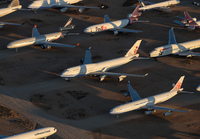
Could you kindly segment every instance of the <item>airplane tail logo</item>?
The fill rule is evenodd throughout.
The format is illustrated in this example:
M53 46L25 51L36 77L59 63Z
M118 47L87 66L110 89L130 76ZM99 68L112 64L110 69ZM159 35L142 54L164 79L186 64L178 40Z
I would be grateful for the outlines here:
M8 8L15 7L20 5L21 0L13 0L8 6Z
M126 54L125 57L131 57L135 55L136 55L136 54L138 50L142 40L138 40L131 48Z
M139 11L139 9L140 5L138 5L132 13L129 18L130 22L130 24L131 24L137 21L139 19L137 17L141 16L142 13L137 11Z
M180 78L174 87L171 91L178 91L181 87L185 76L181 76Z

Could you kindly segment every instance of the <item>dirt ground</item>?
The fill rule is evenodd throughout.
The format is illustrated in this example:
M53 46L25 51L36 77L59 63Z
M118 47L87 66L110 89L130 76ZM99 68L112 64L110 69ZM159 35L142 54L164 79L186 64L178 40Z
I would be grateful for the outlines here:
M25 23L20 26L5 26L0 29L0 104L12 110L33 123L33 128L36 124L40 127L52 126L59 130L55 134L49 137L49 139L84 138L151 138L155 139L172 138L200 138L200 106L200 93L195 91L196 87L200 84L200 57L194 57L189 58L176 56L168 56L159 58L155 61L151 59L147 60L136 60L111 71L133 74L141 74L150 73L147 77L141 78L127 77L122 82L118 82L116 77L107 77L103 82L99 82L97 77L92 76L75 78L68 82L58 76L64 69L81 64L80 60L85 56L85 51L88 47L92 47L93 62L97 62L119 57L123 56L130 47L139 39L143 40L139 49L140 56L148 57L150 51L159 46L168 44L168 32L173 26L177 42L184 42L200 38L200 30L189 31L185 28L172 22L179 19L175 16L184 16L183 12L188 11L192 17L200 18L200 7L193 5L191 0L181 0L180 4L169 9L173 12L169 13L156 10L143 11L140 20L148 20L148 23L136 23L126 27L132 29L144 31L138 34L130 33L120 33L116 36L111 32L105 32L97 33L93 36L82 31L87 27L94 24L103 22L103 16L107 13L112 20L123 19L135 9L127 4L125 0L115 0L115 2L107 0L85 0L81 3L88 6L97 6L104 3L109 8L100 10L92 9L84 10L81 14L77 12L77 9L70 9L62 14L58 9L40 10L36 13L32 11L18 11L3 17L1 17L0 21L18 23ZM172 88L172 83L176 83L181 75L185 75L185 79L183 83L184 90L196 92L193 94L181 94L159 105L190 111L186 113L174 112L168 116L163 116L163 110L150 115L145 115L143 110L126 113L121 115L117 118L109 113L112 108L118 105L123 104L131 100L130 97L124 97L123 93L128 91L126 85L129 80L132 86L142 97L146 97L168 91ZM42 49L38 46L31 46L22 48L16 53L14 49L7 49L6 47L9 42L23 38L31 37L32 27L36 24L40 33L45 34L55 32L66 23L69 17L74 17L72 23L75 24L75 29L69 32L80 32L79 36L71 36L55 41L59 43L74 44L81 43L77 48L62 48ZM34 129L29 127L25 128L4 118L0 117L1 123L7 123L0 126L0 134L5 135L12 135ZM22 0L23 7L26 8L31 2L31 0ZM6 7L7 5L3 3L0 7ZM155 0L156 3L163 0ZM198 48L195 52L200 52Z

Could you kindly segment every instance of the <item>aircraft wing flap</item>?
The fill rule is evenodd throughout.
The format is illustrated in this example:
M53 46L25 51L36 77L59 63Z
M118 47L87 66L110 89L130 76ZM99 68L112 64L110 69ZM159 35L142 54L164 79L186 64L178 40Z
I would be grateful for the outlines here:
M4 22L0 22L0 25L21 25L23 24L12 23Z
M85 55L85 56L83 64L88 64L92 63L92 58L91 51L91 47L90 47L86 50Z
M46 42L43 44L48 45L58 47L72 47L73 48L77 46L73 45L63 44L58 43Z
M186 25L181 22L182 21L175 20L173 22L178 24L182 26L184 26Z
M127 84L130 95L132 99L132 101L140 100L141 98L137 92L136 93L136 89L135 91L130 84L130 82L127 83L129 84Z
M111 29L111 31L117 31L115 30L122 32L136 33L142 32L144 31L130 29L121 28L119 29Z
M188 51L189 52L186 52L174 53L177 54L181 56L200 56L200 53Z
M148 73L144 75L140 75L130 74L119 73L109 72L93 72L89 74L92 75L110 75L119 76L123 75L126 76L139 77L144 77L148 75Z
M84 6L70 5L54 5L56 6L52 6L56 8L57 7L70 8L83 8L86 9L84 8L93 9L100 9L100 7L94 7Z
M155 106L151 105L153 106L147 106L145 107L151 109L164 110L171 111L184 112L189 112L187 111L179 110L171 108L159 106Z

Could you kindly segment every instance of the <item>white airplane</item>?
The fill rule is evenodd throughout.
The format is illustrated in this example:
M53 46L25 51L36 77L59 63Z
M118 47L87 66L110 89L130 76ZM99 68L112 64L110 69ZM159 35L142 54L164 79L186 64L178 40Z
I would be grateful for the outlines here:
M140 10L144 10L142 11L153 9L161 9L166 11L171 12L167 7L173 5L179 4L181 2L178 0L170 0L162 2L156 3L146 1L140 0L139 1L139 2L141 6L142 7L138 9ZM145 5L144 2L148 4L151 4L149 5Z
M20 4L20 0L13 0L8 6L7 8L1 8L0 11L0 17L2 17L16 11L22 8L22 6ZM20 24L13 23L1 22L0 20L0 28L1 28L5 25L22 25Z
M198 91L200 91L200 85L195 89Z
M23 39L15 41L12 42L7 45L7 48L11 49L14 48L19 48L32 45L40 45L42 49L49 48L51 48L51 46L64 47L76 47L75 45L71 45L56 43L51 42L60 38L64 38L67 35L75 35L78 33L68 33L67 30L69 29L73 29L74 27L74 25L70 25L71 22L73 18L70 18L67 23L66 23L64 27L60 28L60 32L53 33L41 35L40 34L38 31L36 25L33 29L32 37L30 38Z
M182 21L174 20L174 22L182 26L186 27L190 30L199 29L200 27L200 20L195 19L197 18L193 18L186 12L184 12L185 18L184 17L176 16L179 18L184 19Z
M155 49L150 52L150 57L153 57L154 58L168 55L173 54L171 55L176 55L189 57L196 56L200 56L200 53L195 52L191 52L191 50L198 48L200 48L200 39L186 42L182 43L177 43L176 40L173 30L173 29L172 27L169 31L169 38L168 45L163 46L155 48Z
M147 59L149 58L139 57L139 55L137 52L139 47L142 40L138 40L126 54L124 57L122 57L114 59L96 63L92 63L90 47L87 51L86 49L85 58L83 64L84 65L81 65L69 68L64 71L60 76L61 77L66 78L64 79L69 80L69 78L80 77L78 76L95 75L100 75L99 80L102 81L104 80L107 75L114 75L119 76L118 80L121 81L127 76L138 77L144 77L148 75L149 74L142 75L138 75L119 73L107 72L108 70L113 69L120 66L125 64L135 59Z
M0 138L3 139L39 139L43 138L45 139L49 136L54 134L54 133L58 130L53 127L46 127L44 128L38 129L31 131L15 135L11 136L2 136L1 134Z
M148 109L145 112L146 115L150 114L156 111L157 110L165 110L169 112L165 112L164 115L166 116L172 113L172 111L182 112L186 112L188 111L179 110L165 107L159 106L155 106L155 104L160 103L161 103L168 100L173 97L179 93L194 93L192 92L181 91L183 90L183 88L181 88L181 86L185 76L182 76L176 84L177 85L172 85L174 86L173 89L168 92L163 93L145 98L141 98L135 90L131 87L130 82L127 84L129 92L124 94L126 96L130 95L132 99L132 101L125 104L120 105L113 108L110 112L110 114L116 115L124 113L135 110L144 109Z
M30 9L36 10L41 9L57 8L61 8L60 10L61 12L65 12L70 8L78 8L80 13L82 13L83 10L87 8L90 9L100 9L100 7L93 7L83 6L71 5L77 3L83 0L36 0L32 2L28 7ZM102 6L101 8L103 8Z
M110 20L108 16L109 15L104 15L104 23L93 25L88 27L83 31L86 33L92 33L93 36L94 34L95 33L105 31L113 31L115 36L119 32L125 32L138 33L143 31L128 29L123 28L128 25L132 24L136 22L149 22L147 21L139 21L137 17L141 16L142 13L140 12L138 12L139 6L139 4L134 11L133 12L133 13L128 15L128 19L123 19L114 21L110 21Z

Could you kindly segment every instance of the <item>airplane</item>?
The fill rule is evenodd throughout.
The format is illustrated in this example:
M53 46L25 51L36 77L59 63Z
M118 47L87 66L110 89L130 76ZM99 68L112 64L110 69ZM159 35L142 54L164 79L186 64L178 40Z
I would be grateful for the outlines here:
M26 132L19 134L18 134L11 136L4 136L0 135L0 138L3 139L39 139L43 138L45 139L49 136L55 134L53 133L58 132L56 131L58 130L53 127L44 127L46 128L42 128L31 131Z
M195 89L198 91L200 91L200 85Z
M189 57L196 56L200 56L200 53L195 52L191 52L191 50L198 48L200 48L200 39L195 40L182 43L177 43L176 40L173 29L172 27L169 31L169 38L168 45L163 46L155 48L155 49L151 51L149 55L151 56L149 57L155 58L168 55L173 54L171 55L176 55Z
M128 29L123 28L128 25L132 24L136 22L149 22L147 21L139 21L137 17L141 16L142 13L140 12L138 12L139 6L139 4L134 11L132 12L133 13L128 15L128 19L124 19L113 21L111 21L109 17L107 16L109 15L104 15L104 23L93 25L88 27L83 31L86 33L92 33L93 36L94 34L95 33L104 31L108 31L109 30L114 32L114 35L117 35L119 31L120 32L125 32L138 33L143 31Z
M70 8L76 8L80 9L78 10L81 14L83 11L83 10L87 8L88 9L100 9L104 7L93 7L83 6L71 5L77 3L83 0L36 0L32 2L28 7L28 8L37 11L35 10L42 9L58 8L62 8L60 10L61 12L65 12Z
M139 8L139 11L143 10L142 11L153 9L159 9L164 10L170 12L172 12L166 7L173 5L179 4L181 2L178 0L170 0L162 2L156 3L146 1L140 0L138 0L141 6L141 8ZM149 5L145 5L144 2L148 4L151 4Z
M22 6L20 4L20 0L13 0L8 6L7 8L1 8L0 11L0 17L2 17L16 11L22 8ZM5 25L20 25L22 24L13 23L1 22L0 20L0 28L1 28Z
M48 34L40 35L39 31L37 30L37 26L35 25L32 32L32 37L24 39L22 39L15 41L12 42L7 45L7 48L12 49L12 48L16 48L16 51L19 48L32 45L40 45L42 49L51 48L51 46L64 47L75 47L77 46L73 45L64 44L56 43L51 42L60 38L64 38L67 35L77 35L77 33L68 33L67 29L72 29L76 26L70 24L73 18L71 17L65 25L64 27L60 28L60 32L57 32Z
M184 17L176 16L179 18L184 19L182 21L174 20L174 22L182 26L186 27L190 30L199 29L200 27L200 20L195 19L197 18L193 18L187 13L189 12L184 12L185 18Z
M134 90L130 84L130 80L127 85L129 91L128 93L124 93L125 96L129 96L130 95L132 99L132 101L115 107L109 112L110 114L115 115L122 114L130 111L142 109L148 109L145 112L146 115L150 114L156 111L157 110L163 110L168 111L164 113L164 116L170 115L172 112L173 111L182 112L186 112L188 111L179 110L165 107L159 106L154 105L168 100L173 97L179 93L194 93L192 92L182 91L183 89L181 86L185 76L181 76L175 86L173 83L173 89L170 90L170 91L156 95L145 98L141 98L138 93Z
M137 52L139 47L142 40L138 40L131 48L126 54L124 57L122 57L114 59L96 63L92 63L91 54L91 48L89 48L86 50L85 57L83 61L83 65L81 65L69 68L64 71L60 76L61 77L66 78L64 79L69 81L70 77L71 78L82 76L91 75L100 75L99 80L99 81L103 81L107 75L114 75L119 76L118 81L122 81L126 76L139 77L144 77L148 75L148 74L143 75L139 75L127 74L121 73L107 72L108 70L113 69L120 66L125 64L135 59L147 59L149 58L139 57L139 55Z

